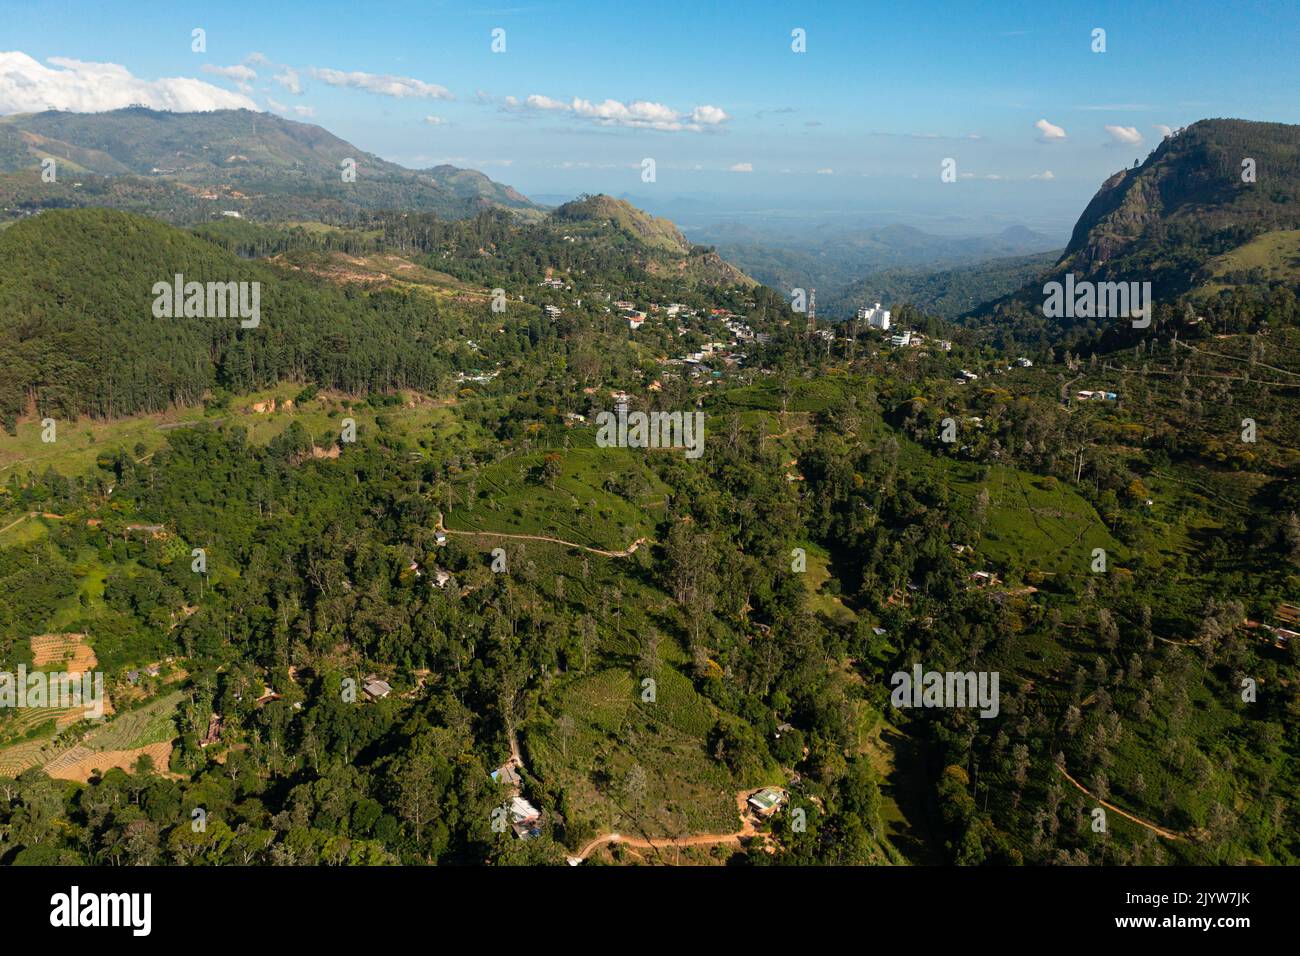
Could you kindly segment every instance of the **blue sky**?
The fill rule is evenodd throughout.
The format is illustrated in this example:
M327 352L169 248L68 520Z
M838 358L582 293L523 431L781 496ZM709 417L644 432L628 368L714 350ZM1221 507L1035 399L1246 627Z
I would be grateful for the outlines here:
M800 203L965 217L995 207L1012 219L1072 219L1106 176L1154 149L1162 132L1210 115L1300 122L1300 82L1295 63L1300 13L1294 3L1204 2L1049 3L627 2L408 3L404 2L222 3L135 2L128 5L66 2L0 2L0 51L20 51L57 75L31 77L27 66L0 66L0 111L15 112L35 84L85 85L86 63L116 63L148 94L160 78L191 77L290 117L316 123L370 151L413 167L445 162L475 167L530 194L556 196L588 191L697 197L723 203ZM941 184L940 163L955 158L959 182ZM118 78L96 76L93 93L110 96ZM206 30L207 52L191 51L191 29ZM656 183L641 181L641 161L656 160ZM791 30L806 30L806 53L793 53ZM491 52L493 28L505 29L505 53ZM1092 52L1094 27L1105 29L1105 53Z

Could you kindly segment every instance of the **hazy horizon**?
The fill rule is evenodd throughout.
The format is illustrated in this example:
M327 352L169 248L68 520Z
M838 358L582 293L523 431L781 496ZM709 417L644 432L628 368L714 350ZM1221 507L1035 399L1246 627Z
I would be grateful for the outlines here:
M707 200L710 215L745 216L758 207L816 220L819 211L975 233L1019 223L1060 238L1106 177L1148 155L1167 131L1209 116L1300 122L1285 11L1262 4L1187 3L1177 17L1124 3L1010 4L994 9L943 2L930 7L920 34L910 9L870 9L837 1L799 12L769 1L752 4L743 16L691 4L593 11L576 2L538 3L509 9L461 4L389 2L357 9L330 1L313 6L313 29L302 29L302 12L246 2L197 12L146 3L130 17L71 0L57 35L37 5L5 2L6 34L0 59L0 115L52 107L94 112L136 103L182 111L245 106L316 124L370 152L415 169L445 163L477 169L533 198L571 197L583 193L636 194L652 209ZM1261 87L1243 80L1264 73L1293 79ZM953 160L954 182L939 179L944 160ZM655 161L654 182L642 178L647 158ZM203 50L192 49L194 30L203 30Z

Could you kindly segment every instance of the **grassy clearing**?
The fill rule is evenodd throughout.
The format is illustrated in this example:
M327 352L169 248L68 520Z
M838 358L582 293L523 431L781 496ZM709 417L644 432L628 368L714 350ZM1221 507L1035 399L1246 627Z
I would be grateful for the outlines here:
M267 413L254 412L252 406L275 400L279 406L297 396L302 387L288 383L275 388L232 398L229 408L208 415L200 406L110 421L83 420L57 423L54 443L43 442L40 419L28 419L18 422L16 436L0 432L0 479L12 471L20 475L52 469L67 476L91 472L99 456L123 449L135 459L144 458L164 446L169 431L206 422L235 424L247 429L252 443L266 444L296 421L320 442L333 441L340 432L342 417L354 417L360 434L380 432L386 443L426 458L435 445L435 436L450 437L462 431L451 408L421 399L411 408L400 405L377 409L361 402L346 408L338 396L323 396L290 408ZM10 543L7 534L0 543Z
M730 389L721 396L717 404L720 409L731 407L770 411L807 412L824 412L838 405L851 390L861 384L861 380L841 375L832 375L813 379L791 381L787 383L764 381L740 388Z
M485 531L546 536L609 550L622 550L639 538L650 536L667 496L667 488L639 458L633 449L572 449L515 456L490 465L457 486L462 503L445 517L447 528L464 531ZM551 486L539 476L547 454L559 455L560 473Z
M809 607L816 613L820 614L836 625L851 625L857 621L857 615L843 603L839 596L822 589L831 578L829 564L830 558L829 553L823 548L815 544L808 543L801 546L805 548L807 559L807 569L803 577L803 582L807 591Z
M888 856L895 861L921 865L932 865L944 862L945 856L939 836L932 827L928 802L931 784L927 777L927 756L921 739L893 725L881 715L875 714L875 719L867 735L864 750L881 784L880 818L884 834L883 848Z
M34 518L22 513L6 513L0 520L0 547L18 546L30 543L44 537L48 532L50 519L44 519L38 516Z
M1212 260L1207 266L1212 279L1200 290L1211 295L1233 286L1233 274L1251 272L1251 282L1287 280L1300 276L1300 230L1275 230L1261 235L1223 255Z
M982 535L978 542L970 542L983 556L1001 568L1053 572L1088 570L1095 547L1106 550L1110 563L1123 558L1126 550L1111 534L1092 505L1065 483L1000 465L988 466L986 481L983 466L933 455L911 442L903 442L904 460L908 468L933 468L946 481L956 506L969 517L975 512L981 488L989 491L989 505Z
M716 719L712 705L697 694L689 680L671 667L660 666L656 702L641 702L641 684L629 671L614 667L576 680L559 694L555 706L526 730L526 747L535 772L554 790L564 792L572 828L583 833L613 832L653 836L678 836L703 832L726 832L738 828L734 793L739 785L707 751L707 734ZM573 726L566 734L558 716L567 715ZM640 773L644 773L644 789L635 786Z

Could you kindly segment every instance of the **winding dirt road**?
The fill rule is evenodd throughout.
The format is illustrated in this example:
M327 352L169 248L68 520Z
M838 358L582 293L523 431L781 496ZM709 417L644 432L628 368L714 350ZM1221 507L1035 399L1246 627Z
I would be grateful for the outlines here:
M1072 784L1080 791L1107 809L1116 813L1128 820L1149 830L1164 838L1172 840L1182 840L1186 838L1185 834L1171 831L1141 819L1114 805L1093 795L1067 772L1063 766L1056 764L1058 771Z
M574 855L575 859L584 860L600 846L610 844L621 844L638 849L666 850L692 846L731 844L739 846L742 839L759 835L746 809L746 802L750 796L765 788L759 787L738 792L736 796L737 810L743 822L741 829L732 833L718 834L695 834L682 837L640 838L614 833L600 835L588 842Z

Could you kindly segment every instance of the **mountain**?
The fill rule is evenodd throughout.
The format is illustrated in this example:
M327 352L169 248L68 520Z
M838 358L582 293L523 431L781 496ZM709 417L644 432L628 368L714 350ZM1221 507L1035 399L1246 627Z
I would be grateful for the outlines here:
M1123 170L1108 179L1081 215L1060 262L1060 269L1102 278L1143 271L1164 290L1180 291L1189 285L1197 269L1208 257L1225 253L1264 232L1300 227L1300 126L1232 120L1204 120L1165 140L1139 167ZM1255 182L1243 181L1243 162L1254 160Z
M710 248L693 245L670 220L653 216L623 200L599 194L582 196L555 209L545 220L548 225L562 233L561 240L598 239L606 243L621 240L628 245L626 251L637 265L653 276L674 279L690 286L732 286L753 287L757 282Z
M1231 278L1300 287L1300 263L1291 234L1300 227L1300 126L1229 119L1202 120L1165 139L1141 164L1108 177L1081 215L1061 258L1047 274L980 312L983 319L994 321L1036 311L1041 316L1043 284L1073 272L1077 280L1151 282L1153 300L1158 307L1188 293L1216 292L1233 283ZM1078 323L1060 320L1066 328Z
M539 216L544 209L523 195L477 172L444 165L425 170L411 170L366 152L318 126L246 110L177 113L132 108L91 114L51 111L0 118L0 173L0 197L6 205L35 208L64 205L107 205L153 213L172 222L202 221L227 210L258 219L339 219L366 209L399 208L460 218L488 208L502 208L523 216ZM44 184L34 171L45 157L55 158L59 183ZM344 162L355 163L355 181L344 181Z
M560 206L551 214L554 221L564 223L607 223L622 233L648 246L679 254L689 253L691 245L671 221L653 216L623 200L601 194L584 196Z
M477 170L461 168L445 164L420 171L422 176L426 176L446 190L466 201L518 211L540 211L544 208L509 186L496 182Z

